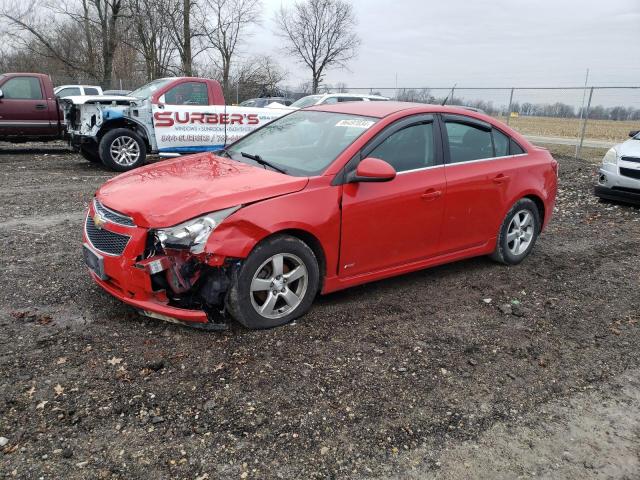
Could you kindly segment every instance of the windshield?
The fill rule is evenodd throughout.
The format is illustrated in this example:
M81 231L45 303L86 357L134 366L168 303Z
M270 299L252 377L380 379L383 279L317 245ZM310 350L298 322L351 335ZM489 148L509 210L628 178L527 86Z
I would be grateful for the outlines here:
M338 156L342 152L375 123L377 119L369 117L337 113L310 111L297 111L289 115L280 118L246 136L229 147L226 151L234 160L247 161L242 153L256 156L293 176L312 176L321 174Z
M154 92L163 87L172 81L173 79L168 78L166 79L161 79L155 80L146 84L130 93L129 95L141 99L145 99L151 96Z
M322 98L322 95L311 95L302 98L291 104L291 107L299 108L303 108L314 105Z

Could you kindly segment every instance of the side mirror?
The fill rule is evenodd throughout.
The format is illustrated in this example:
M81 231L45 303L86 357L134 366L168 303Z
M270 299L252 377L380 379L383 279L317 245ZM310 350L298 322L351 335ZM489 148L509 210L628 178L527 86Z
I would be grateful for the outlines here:
M4 98L4 94L2 90L0 88L0 99L3 98Z
M635 137L639 132L640 134L640 130L629 131L629 137ZM2 95L1 90L0 89L0 99Z
M347 183L370 182L384 182L393 180L396 176L396 171L390 164L383 160L372 157L368 157L360 161L355 172L350 173L347 178Z

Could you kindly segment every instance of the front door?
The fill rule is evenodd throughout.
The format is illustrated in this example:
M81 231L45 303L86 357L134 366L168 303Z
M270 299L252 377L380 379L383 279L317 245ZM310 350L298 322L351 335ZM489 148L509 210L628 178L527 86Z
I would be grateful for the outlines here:
M57 134L57 112L52 112L56 114L56 123L52 124L48 101L44 97L42 86L39 78L31 76L18 76L9 78L0 85L3 95L0 99L0 135L11 136L51 136Z
M364 149L361 158L374 157L387 161L397 170L397 177L391 181L379 183L352 183L344 185L342 203L342 229L339 276L349 277L394 267L436 255L439 250L440 231L444 208L444 197L446 184L432 116L422 116L408 121L406 119L384 131Z

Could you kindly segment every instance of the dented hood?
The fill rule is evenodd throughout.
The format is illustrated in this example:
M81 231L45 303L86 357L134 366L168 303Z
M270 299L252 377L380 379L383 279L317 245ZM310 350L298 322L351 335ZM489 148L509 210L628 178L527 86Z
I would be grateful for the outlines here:
M115 177L104 184L95 195L107 207L130 216L138 226L158 228L172 226L207 213L298 191L304 188L308 182L307 178L291 176L206 153L174 159L140 168Z

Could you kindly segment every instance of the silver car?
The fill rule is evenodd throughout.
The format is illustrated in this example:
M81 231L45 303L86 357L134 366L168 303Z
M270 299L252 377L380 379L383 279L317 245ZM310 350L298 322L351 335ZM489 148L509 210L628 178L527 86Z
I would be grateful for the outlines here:
M599 173L598 183L595 188L595 194L600 198L636 204L640 205L640 131L632 131L629 135L631 139L614 146L604 156Z

